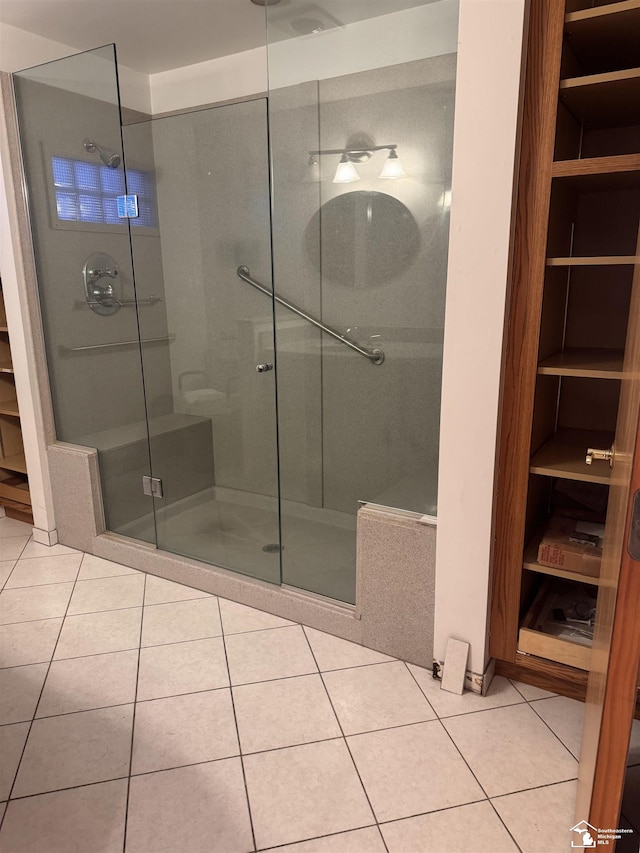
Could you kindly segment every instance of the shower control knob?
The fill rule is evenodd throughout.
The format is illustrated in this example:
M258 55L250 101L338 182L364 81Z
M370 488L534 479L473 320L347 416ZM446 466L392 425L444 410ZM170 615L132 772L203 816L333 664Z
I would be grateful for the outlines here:
M273 370L273 363L261 363L256 365L256 371L259 373L264 373Z

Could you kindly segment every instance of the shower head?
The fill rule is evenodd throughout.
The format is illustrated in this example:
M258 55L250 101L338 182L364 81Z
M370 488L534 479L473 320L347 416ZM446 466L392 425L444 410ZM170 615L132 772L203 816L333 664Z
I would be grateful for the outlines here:
M86 138L83 143L85 150L90 153L97 153L102 161L107 167L115 169L120 165L121 159L120 155L116 153L110 154L106 152L96 143L90 139Z
M252 3L259 6L266 6L275 5L281 1L279 0L251 0Z

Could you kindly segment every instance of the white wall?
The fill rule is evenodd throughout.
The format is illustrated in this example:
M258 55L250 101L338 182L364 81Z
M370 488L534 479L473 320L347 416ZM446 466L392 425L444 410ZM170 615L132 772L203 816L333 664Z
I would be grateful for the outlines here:
M38 389L38 370L31 345L32 335L31 329L35 319L29 316L23 272L23 255L28 259L31 246L21 243L18 232L17 211L13 194L7 126L11 118L5 115L5 106L0 98L0 274L10 336L11 349L25 455L29 477L29 484L35 528L43 532L36 537L47 544L57 541L56 533L50 539L47 534L55 528L50 482L46 456L45 430Z
M270 89L276 89L311 80L322 80L456 52L459 0L439 0L433 3L369 19L313 35L274 42L268 46L269 79Z
M268 88L266 47L255 49L176 69L151 75L150 81L152 114L156 115L177 110L234 99L265 92Z
M12 73L48 62L80 53L77 48L52 40L0 22L0 70ZM123 106L149 113L151 108L149 80L148 75L119 64L118 69L121 98ZM80 94L89 94L87 86L91 86L90 76L101 78L110 81L110 75L101 74L97 69L94 75L93 70L97 64L87 63L88 78L78 77L76 90L73 86L74 81L61 79L61 87L69 91L76 91ZM55 86L55 68L50 67L43 71L43 81ZM113 101L112 87L108 87L103 99ZM98 97L98 93L91 91L92 96ZM61 69L59 73L63 74L65 70Z
M483 673L487 660L487 639L497 431L505 305L509 255L525 7L526 0L461 0L454 148L451 222L445 332L441 430L436 585L435 657L442 661L448 635L471 643L470 671Z
M154 115L242 97L298 84L310 80L322 80L449 53L455 52L458 14L458 0L440 0L434 3L354 23L318 34L279 41L264 47L156 74L150 76L152 110Z

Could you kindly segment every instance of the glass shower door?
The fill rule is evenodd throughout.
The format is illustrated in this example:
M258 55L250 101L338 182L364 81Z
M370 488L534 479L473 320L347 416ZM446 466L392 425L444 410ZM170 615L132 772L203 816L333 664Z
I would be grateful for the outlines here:
M276 309L283 583L349 603L356 601L356 516L362 501L428 516L436 516L441 377L449 224L457 38L458 0L431 2L388 0L310 4L305 0L267 5L274 281L276 296L305 310L306 320L279 303Z
M129 124L123 130L131 186L131 168L149 169L153 177L154 230L132 230L132 247L137 274L140 327L143 341L165 333L170 341L164 350L143 343L143 358L153 477L161 481L162 495L154 498L157 547L278 584L280 582L280 554L273 317L266 101L261 99ZM129 535L138 536L138 529L133 525ZM263 291L247 282L254 279Z
M59 441L98 448L107 529L127 534L132 524L149 514L149 499L142 493L142 477L151 475L137 317L136 290L128 221L118 216L118 197L127 194L121 135L121 109L114 44L24 70L13 75L23 161L28 189L30 217L56 432ZM155 531L152 523L140 526L139 537L154 543ZM149 230L143 214L139 231ZM166 336L163 328L158 326L156 337ZM154 346L161 349L167 345L159 341Z

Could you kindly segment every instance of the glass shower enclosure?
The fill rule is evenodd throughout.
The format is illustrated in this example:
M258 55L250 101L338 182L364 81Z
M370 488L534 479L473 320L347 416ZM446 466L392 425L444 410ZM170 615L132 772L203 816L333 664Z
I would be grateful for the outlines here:
M356 519L361 502L436 515L438 434L452 149L457 2L406 4L390 15L373 14L371 6L346 3L342 19L319 10L309 19L307 3L266 6L269 94L164 116L143 116L120 105L115 47L110 45L14 75L57 439L98 449L107 530L271 583L283 584L353 605L356 600Z

